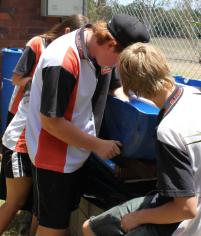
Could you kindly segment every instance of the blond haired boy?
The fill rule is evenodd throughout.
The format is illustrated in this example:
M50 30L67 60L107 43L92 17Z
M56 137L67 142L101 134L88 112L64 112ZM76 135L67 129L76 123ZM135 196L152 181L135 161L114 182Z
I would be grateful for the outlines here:
M155 194L139 198L133 199L104 213L85 222L83 226L83 231L85 236L97 235L98 236L116 236L120 235L133 236L191 236L196 236L200 235L201 229L201 202L200 198L201 182L201 112L199 108L201 101L201 94L194 91L186 87L181 87L177 86L170 74L170 70L163 54L157 49L149 44L137 43L126 48L121 54L119 67L123 85L124 91L127 95L132 90L137 96L141 96L152 101L161 109L158 118L158 124L156 132L156 143L158 152L157 159L157 168L158 182Z

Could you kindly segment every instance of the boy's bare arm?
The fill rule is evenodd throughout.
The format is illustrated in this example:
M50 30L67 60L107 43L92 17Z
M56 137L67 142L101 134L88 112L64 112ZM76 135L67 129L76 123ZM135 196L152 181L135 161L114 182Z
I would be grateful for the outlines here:
M120 150L119 146L122 144L118 141L112 140L105 140L98 138L97 138L82 131L77 127L63 118L64 117L58 118L50 118L42 114L41 115L41 121L43 129L45 130L52 135L65 143L79 148L84 148L95 153L100 157L104 159L108 159L120 154Z
M177 198L176 198L172 201L165 204L159 207L146 209L141 210L133 212L124 216L122 219L121 224L122 228L126 231L128 231L135 228L140 225L145 224L169 224L179 222L187 219L191 219L195 217L197 213L197 198L195 197L179 197Z
M24 87L32 78L31 76L23 77L15 73L14 72L12 79L13 85L16 85Z

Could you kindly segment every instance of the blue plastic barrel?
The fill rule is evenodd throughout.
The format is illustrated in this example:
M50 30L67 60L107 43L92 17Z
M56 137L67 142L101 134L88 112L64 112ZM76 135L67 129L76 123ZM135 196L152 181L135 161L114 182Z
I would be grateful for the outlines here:
M2 130L1 130L3 133L6 127L6 122L8 110L8 108L10 100L14 87L12 83L12 78L13 70L20 57L22 54L23 50L18 48L6 48L2 49L2 86L1 105L1 126Z

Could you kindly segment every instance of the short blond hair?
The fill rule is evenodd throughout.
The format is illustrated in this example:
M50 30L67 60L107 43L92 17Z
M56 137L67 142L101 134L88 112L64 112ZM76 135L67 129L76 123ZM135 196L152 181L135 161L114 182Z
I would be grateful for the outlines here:
M173 87L174 81L170 75L170 70L166 59L162 52L158 49L149 44L145 43L136 43L126 48L121 54L120 57L120 62L119 66L120 74L122 81L123 87L125 94L129 95L129 91L133 91L137 96L141 96L147 98L152 98L156 96L161 90L165 86Z

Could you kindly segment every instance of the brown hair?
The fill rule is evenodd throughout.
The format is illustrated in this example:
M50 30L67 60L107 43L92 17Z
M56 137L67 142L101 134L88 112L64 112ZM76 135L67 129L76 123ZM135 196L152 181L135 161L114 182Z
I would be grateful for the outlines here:
M52 27L52 28L42 35L42 36L51 41L52 41L58 37L64 34L64 32L65 28L69 27L71 31L75 30L81 27L89 22L88 18L85 16L78 14L76 15L71 15L64 18L66 19L62 22Z
M141 43L137 43L128 47L121 53L119 66L120 74L122 81L123 87L125 94L129 95L129 90L133 91L137 96L141 96L147 98L154 98L163 87L170 88L174 85L174 81L170 75L170 70L166 59L162 52L158 49L154 47L149 44Z
M92 25L92 30L94 34L97 39L97 43L100 45L102 45L109 41L111 41L113 47L115 52L120 52L124 49L123 48L115 39L108 30L107 27L107 23L103 21L98 21Z

